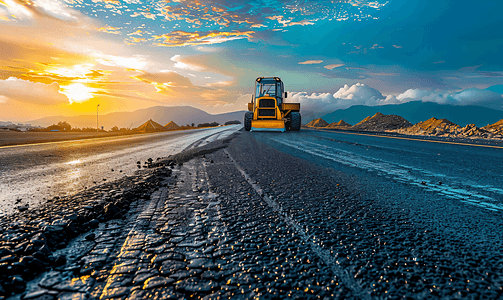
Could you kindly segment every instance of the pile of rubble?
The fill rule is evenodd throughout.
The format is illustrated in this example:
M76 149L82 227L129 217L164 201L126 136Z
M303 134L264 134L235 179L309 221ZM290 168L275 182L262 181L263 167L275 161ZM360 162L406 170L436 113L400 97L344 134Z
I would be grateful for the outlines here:
M413 135L424 135L431 136L450 137L473 138L503 138L503 120L491 125L480 128L473 124L469 124L464 127L462 127L446 119L441 119L431 118L431 119L418 123L410 127L396 130L399 133Z
M437 119L433 117L425 121L417 123L410 127L396 130L397 132L405 134L416 135L427 135L442 136L452 134L458 131L461 127L457 124L453 123L446 119Z
M503 119L493 124L488 125L481 128L495 135L495 137L497 136L501 136L498 138L502 138L503 136Z
M412 126L410 122L403 118L399 116L395 115L385 115L378 112L374 116L370 117L370 116L366 118L357 124L351 127L351 130L368 131L389 131L398 129L405 128Z
M329 125L326 121L321 118L318 118L313 120L306 125L308 127L315 127L319 128L321 127L325 127Z
M326 128L331 129L349 129L352 125L348 123L343 120L338 121L340 122L334 122L328 125Z
M469 124L462 127L446 119L431 118L427 120L413 125L408 121L401 117L396 115L385 115L378 112L373 117L369 116L353 126L342 120L329 124L324 120L320 118L307 123L307 127L364 131L383 132L393 132L410 135L419 135L445 137L503 139L503 119L495 123L480 128L473 124Z

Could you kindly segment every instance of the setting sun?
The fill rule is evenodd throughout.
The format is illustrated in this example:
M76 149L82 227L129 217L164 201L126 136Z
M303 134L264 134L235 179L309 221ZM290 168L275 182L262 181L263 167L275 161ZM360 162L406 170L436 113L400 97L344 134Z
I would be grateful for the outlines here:
M81 83L74 83L67 86L61 86L61 93L66 95L69 99L70 103L77 102L83 102L93 98L92 92L96 92L96 89L88 87Z

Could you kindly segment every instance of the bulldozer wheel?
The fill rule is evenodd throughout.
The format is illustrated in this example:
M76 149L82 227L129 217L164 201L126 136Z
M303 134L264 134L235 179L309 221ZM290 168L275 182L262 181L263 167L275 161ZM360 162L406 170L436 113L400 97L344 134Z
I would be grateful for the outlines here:
M251 129L251 125L253 117L253 112L246 112L244 118L244 128L246 131L250 131Z
M291 123L290 130L293 131L299 131L301 126L301 114L298 112L291 112Z

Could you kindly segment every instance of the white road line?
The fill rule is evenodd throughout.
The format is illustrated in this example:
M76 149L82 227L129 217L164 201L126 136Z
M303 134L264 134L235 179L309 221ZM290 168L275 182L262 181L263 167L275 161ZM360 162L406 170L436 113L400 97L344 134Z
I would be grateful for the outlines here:
M245 173L243 169L239 166L226 149L222 150L227 154L237 169L245 178L252 187L265 201L273 210L277 212L281 219L295 230L303 241L310 246L314 253L332 270L333 274L339 278L346 288L350 289L357 298L362 299L371 299L370 292L357 283L351 275L334 259L334 255L328 250L322 247L319 239L315 235L306 233L302 226L287 213L283 210L279 204L270 197L256 184L252 180L249 175Z
M351 152L312 142L298 142L290 140L286 141L282 139L273 139L278 143L307 153L343 164L367 170L380 172L389 175L394 179L401 182L409 184L434 192L438 193L445 197L458 200L470 204L492 211L503 211L503 205L493 198L478 193L472 190L475 186L468 186L469 190L451 187L447 184L437 185L432 185L431 182L437 182L446 177L444 174L438 174L404 165L392 163L373 158L355 154ZM418 178L409 171L417 172L423 178ZM498 189L494 188L493 192L498 193Z
M356 135L384 138L398 139L405 140L418 141L422 142L439 143L446 144L459 145L477 147L494 148L499 149L503 149L503 147L501 146L487 145L458 142L441 141L437 140L433 140L417 138L411 138L394 136L390 136L374 134L369 134L357 133L347 132L337 131L333 133L343 134Z

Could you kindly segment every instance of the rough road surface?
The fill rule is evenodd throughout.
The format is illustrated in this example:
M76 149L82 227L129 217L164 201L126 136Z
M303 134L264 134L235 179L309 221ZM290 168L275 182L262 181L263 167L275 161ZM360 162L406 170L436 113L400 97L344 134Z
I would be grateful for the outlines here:
M495 299L503 297L503 260L501 239L489 240L481 246L442 236L423 223L412 220L409 209L376 198L360 189L357 179L332 169L323 168L281 152L255 140L249 132L239 132L230 139L214 142L153 164L151 168L131 177L97 187L82 194L55 200L43 207L1 219L0 294L9 299L320 299L428 299L432 298ZM485 221L501 227L501 213L493 212Z

